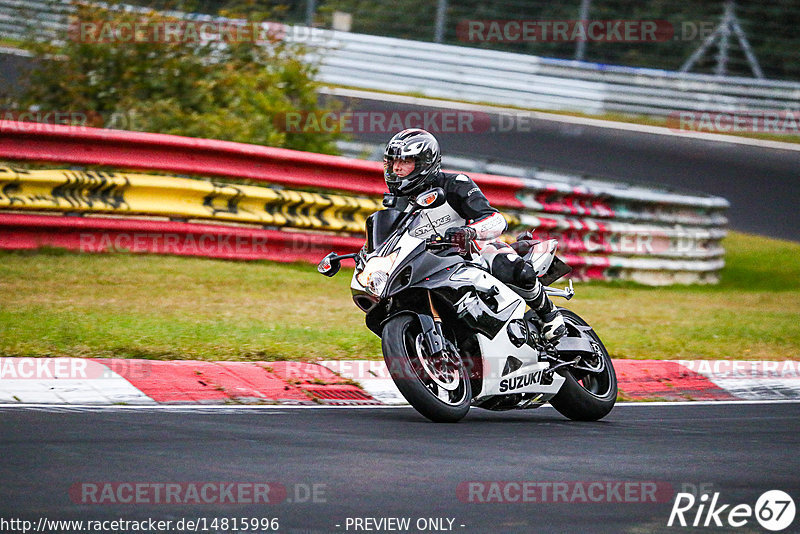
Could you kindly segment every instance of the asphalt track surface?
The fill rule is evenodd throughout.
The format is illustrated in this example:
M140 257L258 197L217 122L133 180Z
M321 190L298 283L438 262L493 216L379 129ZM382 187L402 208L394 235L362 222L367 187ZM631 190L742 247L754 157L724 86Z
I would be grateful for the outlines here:
M97 520L250 517L279 517L281 532L346 532L347 517L408 517L414 523L421 518L451 518L454 532L563 532L622 533L716 531L720 530L665 527L677 491L703 487L705 492L720 492L720 503L754 503L766 490L781 489L800 502L800 404L654 404L620 405L601 423L570 423L548 406L535 411L495 413L474 409L459 425L430 424L410 408L261 408L256 410L193 408L174 410L113 408L0 408L0 517ZM277 482L287 487L289 500L301 488L320 483L316 502L285 502L270 505L228 504L75 504L67 494L74 483L91 482ZM647 481L668 484L671 491L657 503L473 503L460 501L456 490L464 481ZM766 532L753 519L737 532ZM800 517L784 532L800 531Z
M741 231L800 241L800 150L786 150L697 139L680 135L663 135L532 118L527 114L491 114L491 125L478 131L454 127L436 133L444 153L534 167L540 167L612 180L722 196L730 201L729 219L732 228ZM363 99L340 98L348 109L387 117L386 123L394 112L436 112L438 108ZM352 134L355 140L372 143L385 143L392 134L373 130L368 127Z

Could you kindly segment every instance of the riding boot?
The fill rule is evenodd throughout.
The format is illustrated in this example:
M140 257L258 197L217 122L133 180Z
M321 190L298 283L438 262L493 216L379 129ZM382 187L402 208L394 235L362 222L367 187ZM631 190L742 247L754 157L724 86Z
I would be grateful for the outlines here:
M526 262L519 262L524 264L517 269L516 276L519 285L524 289L526 294L524 297L528 305L537 315L543 321L542 333L545 339L551 342L555 341L567 333L566 327L562 316L560 312L549 299L542 284L538 279L532 267Z

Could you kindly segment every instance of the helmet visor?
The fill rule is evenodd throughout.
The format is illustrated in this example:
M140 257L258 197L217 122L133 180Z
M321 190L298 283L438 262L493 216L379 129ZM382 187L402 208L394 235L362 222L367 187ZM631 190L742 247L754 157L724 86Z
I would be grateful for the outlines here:
M416 167L416 159L412 157L405 158L393 157L384 157L384 168L386 176L390 176L393 181L407 177L413 173Z

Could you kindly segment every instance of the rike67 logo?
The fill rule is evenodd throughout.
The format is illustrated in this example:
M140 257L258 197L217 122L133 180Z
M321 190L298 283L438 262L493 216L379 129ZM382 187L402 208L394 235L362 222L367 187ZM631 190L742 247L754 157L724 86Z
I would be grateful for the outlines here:
M711 497L706 493L697 498L692 493L678 493L671 511L667 526L696 527L719 527L728 526L736 528L743 527L755 517L756 521L765 529L772 531L781 531L789 527L794 520L796 511L794 502L791 496L781 490L771 490L762 494L757 500L753 508L748 504L738 504L734 506L720 503L720 492L715 492Z

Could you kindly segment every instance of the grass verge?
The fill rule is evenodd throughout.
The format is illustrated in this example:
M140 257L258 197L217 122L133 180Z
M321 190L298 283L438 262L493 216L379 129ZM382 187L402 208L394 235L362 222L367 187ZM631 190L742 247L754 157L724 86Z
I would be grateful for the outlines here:
M28 252L0 252L0 356L67 356L166 359L248 360L380 359L380 340L364 327L363 315L350 301L348 269L332 279L321 277L312 265L263 262L237 262L192 258L126 254L82 255L53 249ZM800 244L734 233L725 239L727 265L718 286L700 286L651 288L625 282L576 284L577 295L567 306L591 322L614 357L641 358L800 359Z

